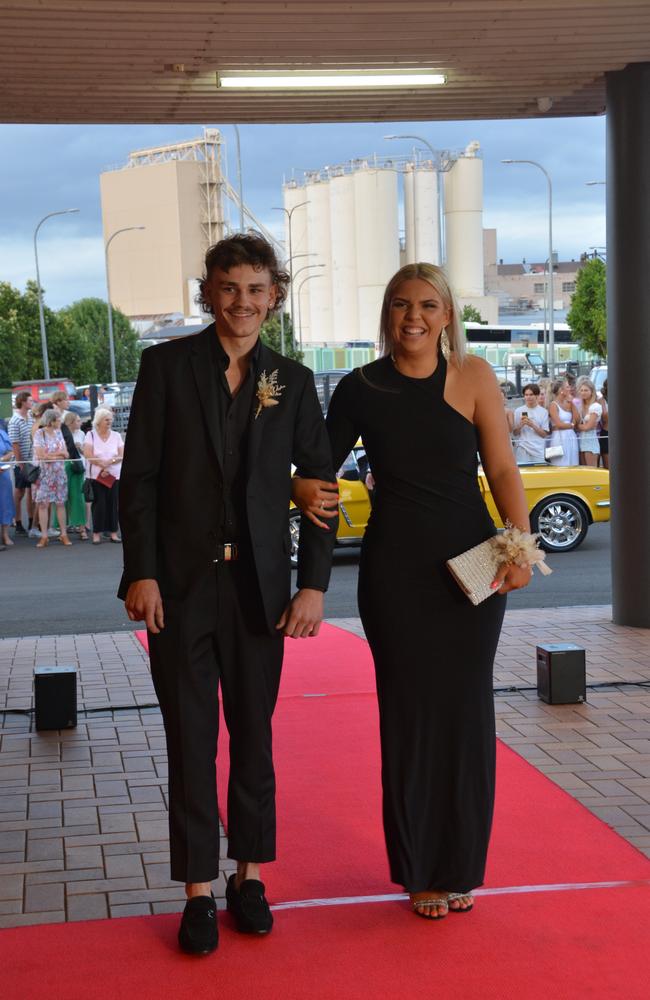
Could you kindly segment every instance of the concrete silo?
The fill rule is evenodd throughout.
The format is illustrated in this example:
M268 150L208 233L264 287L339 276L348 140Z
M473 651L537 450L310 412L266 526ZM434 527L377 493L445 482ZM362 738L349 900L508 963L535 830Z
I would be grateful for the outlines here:
M341 173L331 177L329 182L330 198L331 278L332 312L332 339L339 343L357 339L359 327L359 308L357 288L357 272L355 218L355 200L354 179L352 174Z
M421 262L440 264L440 224L438 174L434 168L417 168L412 164L408 164L404 172L405 254L406 263Z
M479 148L478 142L472 142L444 175L446 269L450 283L458 296L465 299L479 298L484 295L483 225L482 217L483 201L483 160L476 155Z
M376 343L378 337L379 319L384 289L389 279L399 269L399 247L397 173L391 169L375 169L363 167L352 174L355 200L355 229L359 326L354 339Z

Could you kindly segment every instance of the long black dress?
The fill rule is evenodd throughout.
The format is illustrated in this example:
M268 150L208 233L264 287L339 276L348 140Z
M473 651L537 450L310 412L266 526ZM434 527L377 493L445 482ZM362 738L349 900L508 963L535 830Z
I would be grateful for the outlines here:
M421 380L402 375L386 357L348 374L336 387L326 420L336 469L361 435L376 482L374 505L362 546L358 592L359 611L374 659L380 715L384 827L392 880L412 892L431 890L466 892L482 884L493 812L495 776L495 728L492 683L493 663L507 599L496 594L476 608L459 589L444 562L496 533L477 480L477 428L443 399L447 364L441 354L435 373Z

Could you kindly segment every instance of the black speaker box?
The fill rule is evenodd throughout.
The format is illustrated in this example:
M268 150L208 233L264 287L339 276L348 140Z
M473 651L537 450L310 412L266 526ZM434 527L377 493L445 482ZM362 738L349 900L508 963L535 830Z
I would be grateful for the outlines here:
M565 643L537 645L537 690L540 700L550 704L567 704L584 702L586 697L586 679L585 650L577 645Z
M75 727L77 723L77 668L72 666L37 666L34 670L34 686L35 726L36 730L55 730Z

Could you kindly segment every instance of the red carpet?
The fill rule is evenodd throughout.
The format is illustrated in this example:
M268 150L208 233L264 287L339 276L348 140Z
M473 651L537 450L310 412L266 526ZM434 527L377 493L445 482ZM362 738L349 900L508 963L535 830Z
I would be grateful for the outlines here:
M220 952L205 961L190 960L176 952L177 915L6 930L0 933L2 997L11 1000L40 1000L44 992L53 1000L112 1000L123 997L157 1000L163 992L179 1000L187 998L358 1000L369 997L410 999L421 995L468 1000L578 1000L607 997L644 1000L650 995L647 955L650 902L649 885L517 892L516 887L650 879L650 861L506 747L499 747L497 807L486 888L471 916L453 915L434 925L409 915L406 902L393 901L277 910L274 934L262 941L239 937L222 914ZM287 662L275 724L275 751L278 775L279 861L266 867L264 875L272 902L399 892L388 880L380 823L376 714L368 652L364 642L328 627L317 641L287 642ZM492 894L497 886L514 890Z

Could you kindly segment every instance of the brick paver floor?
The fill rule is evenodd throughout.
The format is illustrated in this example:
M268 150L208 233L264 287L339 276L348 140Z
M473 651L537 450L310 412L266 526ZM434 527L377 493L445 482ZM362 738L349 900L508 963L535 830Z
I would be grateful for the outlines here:
M149 674L147 657L132 633L0 639L0 927L37 923L177 911L183 906L183 886L168 879L165 737ZM613 626L608 606L507 612L495 666L495 700L500 738L650 857L650 630ZM550 642L573 642L586 649L588 691L585 705L547 706L536 697L535 646ZM34 665L77 665L79 672L79 717L76 729L35 733L30 712ZM214 888L222 906L226 879L235 864L224 858L224 870ZM332 622L363 635L358 618Z

